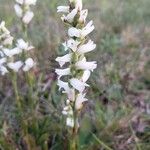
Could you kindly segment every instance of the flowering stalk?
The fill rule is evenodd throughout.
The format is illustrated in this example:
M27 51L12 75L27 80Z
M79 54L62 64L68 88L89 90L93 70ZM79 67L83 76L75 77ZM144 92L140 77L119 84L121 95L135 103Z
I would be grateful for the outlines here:
M60 6L57 8L57 12L61 12L64 13L62 17L61 18L63 22L69 25L68 34L69 39L64 43L63 44L65 50L67 54L63 56L59 57L56 58L56 60L59 64L61 68L62 69L56 69L55 71L58 75L58 85L60 90L67 95L66 105L63 110L62 113L67 116L66 117L66 125L70 127L72 130L73 135L76 135L78 131L79 127L79 116L85 102L89 100L84 96L86 95L85 88L90 86L86 83L89 78L91 73L97 66L96 62L94 61L87 61L85 54L91 51L92 51L96 48L96 44L92 41L88 39L87 35L93 31L94 29L93 21L91 21L86 24L86 19L88 14L88 10L86 9L82 9L82 0L69 0L69 6ZM66 79L64 76L67 76L67 81L63 81L62 78ZM74 150L76 146L75 142L72 147ZM69 64L67 68L64 67L65 64Z
M29 71L34 65L35 64L32 58L28 58L24 60L18 60L20 55L21 54L31 50L33 47L31 46L22 39L17 40L15 49L14 47L13 49L13 38L8 30L5 26L5 22L3 20L0 24L0 74L2 75L6 75L4 74L10 73L10 79L12 79L12 83L14 88L16 99L17 104L20 109L20 107L19 94L17 84L17 72L19 72L21 70L25 72Z
M24 35L25 40L28 40L28 33L27 35L28 26L34 16L34 14L31 10L31 6L34 5L36 5L36 1L38 0L16 0L16 5L15 3L14 7L16 14L20 19L22 23L22 28ZM32 77L31 73L27 72L26 71L25 75L27 82L29 86L29 95L28 93L30 101L31 102L33 90ZM26 59L27 55L26 53L23 53L22 56L23 59Z

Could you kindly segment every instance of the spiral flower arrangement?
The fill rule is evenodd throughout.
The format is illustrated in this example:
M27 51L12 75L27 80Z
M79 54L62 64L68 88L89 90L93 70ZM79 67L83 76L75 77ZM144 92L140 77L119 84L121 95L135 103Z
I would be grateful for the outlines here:
M97 66L96 61L87 61L86 57L86 53L93 51L96 47L96 44L91 40L87 37L94 29L93 21L86 23L86 19L88 14L88 10L86 9L82 9L82 0L69 0L69 6L61 6L57 7L57 12L62 13L64 14L61 18L63 22L69 26L68 31L68 39L64 44L63 42L64 49L66 52L65 56L57 57L56 60L59 64L61 68L62 69L56 69L55 72L57 73L58 77L58 82L59 90L60 90L67 95L66 105L63 110L62 112L66 117L66 125L70 127L75 131L73 132L77 132L79 128L79 116L85 102L89 99L85 98L86 94L85 89L90 86L85 82L87 82L90 76L93 71Z

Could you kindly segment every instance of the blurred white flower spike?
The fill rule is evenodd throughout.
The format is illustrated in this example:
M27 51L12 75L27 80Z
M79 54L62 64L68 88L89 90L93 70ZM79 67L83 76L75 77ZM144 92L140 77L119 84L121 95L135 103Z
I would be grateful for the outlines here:
M61 18L64 23L69 24L70 27L68 29L68 35L69 39L65 42L63 43L64 47L64 51L65 55L57 57L56 60L59 64L61 68L62 69L56 69L55 72L57 73L58 77L58 83L59 89L63 91L62 92L67 94L66 105L62 112L66 117L66 125L72 128L77 132L79 127L79 123L78 120L80 112L84 105L84 101L85 102L89 100L85 98L86 92L86 88L90 86L86 83L94 69L96 69L97 65L96 61L87 61L85 54L92 51L96 48L96 44L91 40L90 41L87 37L94 29L93 21L92 20L88 23L86 23L86 19L88 14L88 10L87 9L83 9L82 0L69 0L69 6L58 6L57 8L57 12L62 13L64 13ZM67 76L67 78L65 78L63 77ZM63 81L64 79L68 81Z
M30 69L34 67L35 64L32 58L26 58L26 60L22 60L23 59L18 56L21 56L23 52L24 53L28 53L26 52L34 48L33 46L30 46L28 42L26 42L22 39L18 39L16 43L16 47L13 48L13 38L10 34L9 30L5 27L5 23L3 20L0 24L0 75L6 75L4 74L11 72L9 71L20 72L18 71L23 70L25 72L29 71ZM18 2L19 2L21 3L22 2L18 0ZM16 57L15 56L17 56L17 60ZM21 60L18 60L20 58Z
M20 18L21 18L22 22L27 25L28 24L29 24L34 16L34 14L31 10L31 6L30 8L31 5L36 5L36 1L38 0L16 0L16 4L14 6L15 11L17 16Z

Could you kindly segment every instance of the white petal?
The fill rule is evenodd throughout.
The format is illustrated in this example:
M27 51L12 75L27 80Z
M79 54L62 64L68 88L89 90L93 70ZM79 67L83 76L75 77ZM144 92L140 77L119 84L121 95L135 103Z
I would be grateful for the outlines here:
M80 29L79 29L72 27L70 29L69 27L68 34L70 37L80 37Z
M29 46L28 42L26 42L22 39L18 39L17 42L16 46L20 49L27 51L28 51L34 48L33 46Z
M74 127L74 121L72 117L68 117L66 120L66 125L72 128Z
M77 62L75 65L78 69L86 70L90 70L93 71L97 66L96 61L88 62L87 63L85 59L81 59L83 60Z
M75 1L76 3L75 7L81 11L82 9L82 0L77 0Z
M18 61L13 63L12 62L7 64L9 68L13 70L14 72L18 72L21 67L22 67L23 63L22 61Z
M56 69L55 71L58 75L59 77L57 78L61 78L63 76L71 74L70 73L70 68L65 68L67 69Z
M90 86L89 85L83 82L76 78L72 78L70 81L70 83L74 88L80 92L83 92L86 86Z
M66 63L71 61L71 58L72 54L67 54L61 57L58 57L57 56L56 61L59 62L59 64L61 67Z
M28 43L27 43L22 39L18 39L17 42L17 44L16 44L18 48L22 49L23 50L29 49L28 48Z
M74 17L75 17L77 13L77 9L73 9L64 19L68 21L70 23L72 23L74 19Z
M6 67L2 66L0 66L0 69L1 75L6 75L4 74L8 73L8 71Z
M57 85L59 86L59 90L64 89L62 90L69 91L70 87L69 89L69 86L67 82L64 82L59 79L58 80Z
M93 31L95 27L94 28L93 21L91 21L82 29L81 34L81 36L84 37L86 36Z
M94 50L96 48L96 44L94 44L94 42L90 40L89 39L88 43L80 46L77 51L79 54L83 54Z
M0 66L6 62L8 60L5 58L1 58L0 61Z
M30 70L35 64L32 58L28 58L25 62L25 66L23 67L23 71L25 71L25 72Z
M22 50L17 47L13 49L5 49L7 48L3 49L4 54L8 57L11 57L22 52Z
M14 7L15 11L17 16L21 18L23 14L23 11L21 7L17 4L15 4Z
M75 52L76 51L78 46L80 42L73 40L75 39L71 39L67 41L67 46L72 50Z
M25 24L29 24L32 19L34 16L33 12L31 11L27 11L24 16L22 20Z
M79 22L81 23L85 23L88 13L88 10L86 8L84 11L83 9L80 13Z
M87 70L85 70L82 76L81 80L82 82L86 82L89 78L91 74L91 71Z
M2 30L2 33L0 34L4 34L0 36L3 37L4 35L4 37L9 35L10 34L9 30L5 27L5 21L2 21L0 25L0 30Z
M57 12L69 13L69 6L58 6L57 8Z
M3 45L12 45L13 39L13 37L9 35L3 42Z
M78 95L75 102L75 106L76 110L80 110L83 106L83 102L87 101L89 100L85 98L85 94L80 94L82 93L78 94Z
M38 0L25 0L25 4L28 5L36 5L36 1Z
M16 2L22 5L24 1L25 0L16 0Z

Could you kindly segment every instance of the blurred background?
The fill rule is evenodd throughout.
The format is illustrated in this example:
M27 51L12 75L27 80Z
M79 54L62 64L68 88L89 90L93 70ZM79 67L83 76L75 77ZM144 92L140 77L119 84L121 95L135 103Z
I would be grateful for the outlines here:
M150 150L150 10L150 0L83 0L84 8L89 9L88 21L93 20L95 27L95 31L89 36L95 41L97 45L96 51L90 54L89 60L96 60L98 63L98 67L92 76L89 82L90 86L87 96L90 101L86 104L81 117L81 127L79 135L79 141L80 149L94 150L137 150ZM55 61L56 56L64 54L62 44L67 38L67 29L61 21L61 16L55 12L58 5L67 5L67 1L63 0L37 0L37 5L33 8L35 16L32 22L29 26L28 34L31 42L35 47L34 56L37 62L37 67L35 71L36 82L35 91L39 91L38 95L40 97L38 109L46 119L50 121L44 125L40 122L39 128L43 133L36 133L36 131L29 130L31 136L35 141L36 145L40 145L44 140L40 137L45 135L51 149L66 149L65 144L67 137L65 136L66 130L64 119L61 113L64 103L64 99L58 91L56 84L56 77L54 70L58 65ZM5 20L8 28L14 37L19 38L23 36L21 31L20 20L16 17L13 6L14 7L15 0L0 0L0 20ZM2 121L4 116L14 118L9 114L13 109L10 105L12 103L12 88L7 77L0 77L0 107L1 112L0 116ZM24 95L25 95L25 88L20 79L18 83ZM45 88L45 92L41 94L41 89ZM3 145L2 139L0 140L0 144ZM46 128L42 129L43 125ZM38 150L39 147L34 149Z

